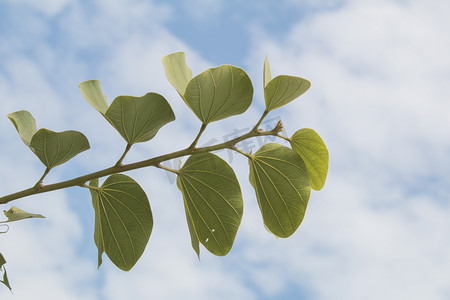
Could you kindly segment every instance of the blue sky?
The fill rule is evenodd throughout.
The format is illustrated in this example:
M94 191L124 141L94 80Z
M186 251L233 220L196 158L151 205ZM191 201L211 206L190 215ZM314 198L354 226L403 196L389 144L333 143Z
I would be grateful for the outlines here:
M450 69L449 2L444 0L362 1L313 1L309 0L255 1L196 0L192 1L147 1L129 0L109 1L41 0L2 0L0 4L0 114L0 163L5 171L0 174L0 195L7 194L32 186L42 174L43 168L31 152L24 146L6 115L24 108L35 116L38 126L58 131L73 129L86 133L92 148L52 171L46 179L47 184L108 167L116 161L125 147L122 139L83 98L77 86L80 81L98 78L109 101L123 94L139 96L151 91L162 94L172 106L178 120L163 127L155 139L132 149L125 161L130 162L177 150L191 143L200 125L165 78L160 58L172 52L183 51L195 75L207 68L228 63L244 68L252 79L255 90L253 104L245 114L215 123L207 129L199 144L208 143L213 137L220 141L237 130L246 129L256 122L263 111L262 68L264 57L268 55L273 74L288 74L308 78L313 85L305 95L287 106L271 113L267 119L282 119L288 136L301 128L314 128L322 137L330 150L330 169L325 189L312 193L306 216L298 231L289 239L276 239L264 229L254 193L248 181L248 165L244 158L223 151L218 153L233 166L241 184L244 197L244 216L232 251L225 257L215 257L202 248L200 263L191 247L179 191L165 172L155 169L138 170L127 174L139 182L149 196L155 221L149 244L138 264L129 272L118 271L105 256L103 265L97 271L96 250L93 240L93 215L88 192L78 187L18 200L2 207L7 210L12 205L47 216L46 220L28 220L11 224L9 232L0 236L0 250L8 262L6 266L14 291L13 297L6 288L0 290L1 299L240 299L450 299L450 132L450 92L448 88ZM257 148L261 145L255 140L249 147Z

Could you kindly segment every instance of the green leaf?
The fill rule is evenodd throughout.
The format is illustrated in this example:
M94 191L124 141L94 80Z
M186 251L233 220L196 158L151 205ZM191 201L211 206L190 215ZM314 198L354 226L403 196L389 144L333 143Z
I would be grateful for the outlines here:
M189 82L192 78L192 73L191 69L187 66L185 58L185 52L176 52L163 57L162 61L167 78L172 85L178 92L182 97L185 93L186 88Z
M150 237L153 225L153 218L149 202L145 193L138 183L128 176L121 174L113 174L105 180L101 187L98 188L98 179L90 182L92 199L95 213L95 220L94 239L98 249L98 266L102 264L101 256L104 251L113 263L122 270L127 271L131 269L142 255Z
M243 201L240 187L235 174L231 167L221 158L211 153L203 153L201 154L191 155L178 173L177 184L183 195L187 219L190 232L192 245L195 250L199 255L198 242L202 243L211 253L221 256L226 255L231 249L239 226L242 218L243 210Z
M7 276L6 267L5 269L4 264L6 264L6 261L2 254L0 252L0 270L3 270L3 279L1 280L0 281L2 283L11 291L12 290Z
M80 83L79 86L82 94L87 101L92 106L101 113L105 114L108 107L106 97L103 93L101 89L100 80L89 80Z
M317 190L321 190L325 183L328 171L329 157L329 152L322 138L312 129L305 128L299 130L292 135L290 141L292 148L304 161L307 169L312 189Z
M265 87L264 89L266 108L269 111L280 107L292 101L304 93L310 88L311 84L308 80L298 77L284 75L280 75L271 80Z
M229 65L223 65L218 67L209 69L198 75L191 80L187 86L186 91L184 95L184 99L187 104L202 122L206 124L245 112L252 102L253 92L252 84L249 77L242 69Z
M29 213L14 206L13 206L7 211L5 210L3 211L8 220L4 221L1 221L0 223L5 223L30 218L45 218L45 217L39 214L35 214Z
M8 114L7 116L12 122L18 132L20 137L25 144L25 145L30 146L31 140L33 136L37 131L37 127L36 122L32 114L25 110L21 110L13 113Z
M169 122L175 120L174 114L170 106L164 97L155 93L148 93L142 97L124 96L119 96L114 100L106 112L105 117L116 129L127 142L129 144L148 141L153 138L161 127Z
M87 138L80 132L71 130L62 132L56 132L46 129L41 129L32 136L30 147L31 149L46 167L50 169L69 160L78 154L90 148Z
M277 237L287 237L293 234L302 222L306 210L310 195L310 186L306 168L302 160L294 150L278 144L270 143L263 146L253 155L249 158L250 172L249 178L251 183L255 190L258 202L266 228Z
M272 79L270 67L267 56L266 55L264 62L263 75L263 79L264 87L268 86L267 85L271 80Z

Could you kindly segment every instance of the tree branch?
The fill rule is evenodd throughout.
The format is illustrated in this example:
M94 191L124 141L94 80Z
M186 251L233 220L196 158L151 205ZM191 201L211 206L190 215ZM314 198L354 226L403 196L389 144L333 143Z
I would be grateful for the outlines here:
M273 130L261 132L252 130L245 134L220 144L198 148L188 148L163 155L158 156L145 160L133 163L121 165L117 165L95 172L68 180L46 185L41 185L38 190L34 186L30 188L1 197L0 198L0 204L4 204L17 199L33 195L76 186L80 186L85 187L85 183L93 179L99 178L114 174L151 166L158 166L161 162L185 156L225 149L234 149L236 144L239 142L253 137L267 135L278 136L278 133L282 130L282 126L280 122ZM199 138L201 131L198 136Z

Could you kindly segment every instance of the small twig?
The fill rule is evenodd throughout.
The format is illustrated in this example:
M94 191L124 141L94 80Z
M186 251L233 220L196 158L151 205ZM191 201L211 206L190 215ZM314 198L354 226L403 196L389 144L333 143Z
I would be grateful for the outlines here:
M254 132L258 131L258 129L260 125L269 112L270 111L265 110L260 119L257 123L252 130Z
M42 183L47 174L49 173L51 169L50 168L46 168L46 169L41 177L35 185L34 187L36 190L36 191L40 189L42 187Z
M233 145L230 149L235 151L249 158L253 157L249 154L241 150L234 146Z
M180 170L173 169L166 167L161 164L157 164L157 165L154 166L156 167L167 171L177 174L181 173L178 171Z
M206 123L202 123L202 125L200 129L198 134L195 139L192 143L188 148L189 149L194 149L197 143L200 138L200 137L206 128L207 124Z
M121 165L126 155L131 148L132 144L127 144L127 145L124 152L118 161L116 162L115 166L118 167Z
M84 184L82 184L78 186L82 187L95 190L97 191L101 190L97 187L91 186Z

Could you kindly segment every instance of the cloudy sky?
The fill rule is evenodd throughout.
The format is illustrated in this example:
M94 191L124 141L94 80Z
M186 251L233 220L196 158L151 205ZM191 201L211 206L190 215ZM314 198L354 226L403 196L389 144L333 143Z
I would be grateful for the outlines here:
M248 167L246 159L224 151L217 153L233 166L241 183L244 197L244 217L233 248L226 257L215 257L202 248L200 263L191 247L180 193L171 177L161 170L153 168L126 173L140 183L148 194L154 215L153 232L143 257L129 273L115 268L104 255L104 264L97 270L97 251L92 237L94 221L89 192L78 187L17 200L0 207L7 210L12 205L44 215L48 218L11 223L8 233L0 235L0 251L5 257L14 296L4 287L0 287L1 299L241 299L450 299L450 55L450 2L446 0L402 0L392 1L320 0L240 1L236 0L150 1L0 0L0 165L0 196L33 186L44 170L40 162L21 141L6 114L25 108L35 116L39 128L83 131L90 141L91 149L52 171L44 183L52 183L108 167L116 161L125 147L123 140L83 98L77 86L80 81L98 78L110 102L118 95L140 96L150 91L162 94L172 106L178 120L163 127L154 140L134 147L124 162L131 162L180 149L192 143L200 125L165 78L161 58L171 52L184 51L194 75L219 64L231 64L244 68L252 79L255 90L253 104L246 114L211 124L198 144L221 141L235 132L249 129L263 112L262 71L264 56L268 55L273 75L286 74L304 77L312 82L312 88L299 99L269 115L264 127L281 118L289 135L303 127L314 128L322 137L330 150L330 169L325 189L312 193L306 216L298 231L289 239L276 239L264 229L254 193L248 181ZM244 146L257 150L261 141L255 140ZM168 162L175 167L179 161Z

